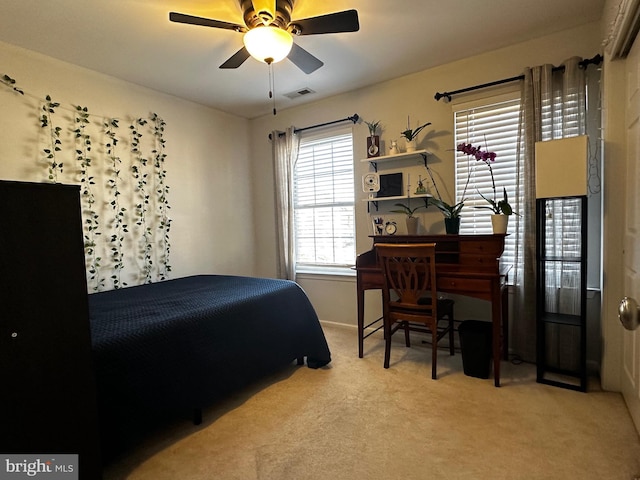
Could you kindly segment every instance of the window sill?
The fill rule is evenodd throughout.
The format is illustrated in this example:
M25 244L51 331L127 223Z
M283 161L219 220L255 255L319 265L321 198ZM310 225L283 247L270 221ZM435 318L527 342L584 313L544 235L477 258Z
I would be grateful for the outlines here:
M296 275L299 276L314 277L318 276L327 277L331 276L336 277L355 277L357 272L351 267L340 267L318 266L299 266L296 270Z

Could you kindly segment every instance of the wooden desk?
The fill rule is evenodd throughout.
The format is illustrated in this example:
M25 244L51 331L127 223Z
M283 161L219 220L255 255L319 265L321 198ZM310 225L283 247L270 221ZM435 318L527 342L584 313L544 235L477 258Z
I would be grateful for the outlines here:
M382 271L377 264L375 249L375 243L436 243L436 270L438 291L463 295L490 301L492 305L494 381L496 386L500 386L500 372L501 350L506 360L508 353L508 302L506 284L508 269L501 269L499 261L504 249L505 233L491 235L410 235L372 236L374 245L372 249L360 255L356 259L359 357L363 357L364 321L364 291L371 289L381 289L383 285Z

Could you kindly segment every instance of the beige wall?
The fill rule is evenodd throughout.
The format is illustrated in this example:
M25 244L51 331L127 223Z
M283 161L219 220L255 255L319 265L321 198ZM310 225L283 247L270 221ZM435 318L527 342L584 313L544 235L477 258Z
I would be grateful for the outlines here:
M346 117L357 113L365 120L381 120L384 129L381 135L383 141L398 140L410 114L413 128L419 123L432 122L419 136L419 148L430 150L429 162L438 179L442 195L452 200L454 182L453 147L453 120L451 104L436 102L433 97L436 92L450 91L517 75L526 67L547 63L558 64L572 56L590 58L600 51L600 24L590 24L578 28L424 71L307 105L286 109L285 100L280 100L278 116L265 116L251 121L252 160L256 179L254 190L261 202L256 211L255 222L260 241L256 270L261 275L273 275L275 271L274 221L271 156L268 134L273 129L283 129L291 125L302 127ZM330 283L305 276L300 281L317 309L321 319L351 324L356 322L355 280ZM356 216L357 253L371 248L369 219L360 183L362 175L369 171L368 165L358 160L366 157L365 147L368 130L365 124L353 126L355 146L355 189L357 193ZM460 302L455 307L461 318L489 318L489 309L482 303ZM424 211L420 214L422 228L435 233L444 233L443 217L435 211ZM368 296L367 317L374 318L379 312L379 294ZM484 95L504 93L504 88L483 91ZM399 232L405 231L403 216L398 216ZM474 97L469 95L454 100L463 101Z
M124 165L129 165L126 160L128 148L127 129L131 120L155 112L166 121L167 182L170 187L170 216L173 221L170 235L172 278L197 273L220 273L253 274L253 249L252 198L248 184L250 179L248 120L233 116L72 65L26 50L0 43L0 74L10 75L25 92L24 96L18 95L5 88L0 89L0 178L11 180L46 181L46 165L42 158L44 132L38 122L40 103L47 94L62 105L58 110L67 141L75 105L86 106L93 116L91 126L96 134L92 140L97 151L102 117L120 118L123 138L119 146ZM72 151L66 145L63 154L65 169L58 181L77 184L78 177ZM96 151L94 165L106 161L103 152Z

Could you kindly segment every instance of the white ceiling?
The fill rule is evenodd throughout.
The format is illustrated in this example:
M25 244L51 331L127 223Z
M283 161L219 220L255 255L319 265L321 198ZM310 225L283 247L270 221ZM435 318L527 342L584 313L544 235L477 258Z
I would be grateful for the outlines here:
M242 13L237 0L0 0L0 40L48 55L62 60L247 118L271 113L268 67L250 58L237 70L221 70L217 67L242 47L242 36L236 32L169 22L168 13L173 11L242 24ZM606 0L296 0L292 19L305 18L353 8L359 12L360 28L358 32L297 37L294 41L324 62L324 66L310 75L305 74L287 60L274 65L275 86L277 107L281 109L348 91L600 19ZM283 95L307 87L314 90L315 94L291 100Z

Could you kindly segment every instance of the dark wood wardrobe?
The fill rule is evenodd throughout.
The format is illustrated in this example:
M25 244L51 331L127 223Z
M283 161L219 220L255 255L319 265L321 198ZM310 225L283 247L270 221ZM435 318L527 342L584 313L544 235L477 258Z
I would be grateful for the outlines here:
M93 373L79 186L0 181L0 454L79 454L79 479L101 479L101 467L95 381Z

